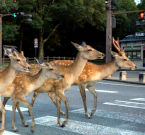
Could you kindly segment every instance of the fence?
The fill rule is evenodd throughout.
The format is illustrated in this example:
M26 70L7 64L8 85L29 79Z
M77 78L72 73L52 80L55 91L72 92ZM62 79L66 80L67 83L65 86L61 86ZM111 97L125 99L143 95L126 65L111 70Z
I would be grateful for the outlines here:
M44 61L47 62L55 60L73 60L76 58L74 57L52 57L46 56L48 57L44 57ZM2 64L6 64L10 62L10 59L8 58L2 58ZM36 63L35 59L33 58L31 58L27 57L28 64L29 63ZM94 63L103 63L106 61L99 59L101 60L93 60Z
M44 61L47 62L55 60L73 60L76 58L72 57L44 57ZM30 63L36 63L35 59L33 58L26 57L28 58L26 58L29 64ZM6 64L10 62L10 59L8 58L2 58L2 64Z

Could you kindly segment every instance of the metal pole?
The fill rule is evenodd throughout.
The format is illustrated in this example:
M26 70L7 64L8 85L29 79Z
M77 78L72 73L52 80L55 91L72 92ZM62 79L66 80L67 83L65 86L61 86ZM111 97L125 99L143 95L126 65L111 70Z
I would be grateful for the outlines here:
M2 64L2 15L0 13L0 64Z
M35 56L37 59L37 48L35 48Z
M112 15L111 4L111 0L108 0L108 8L106 8L106 63L110 62L112 60L111 56L112 44Z

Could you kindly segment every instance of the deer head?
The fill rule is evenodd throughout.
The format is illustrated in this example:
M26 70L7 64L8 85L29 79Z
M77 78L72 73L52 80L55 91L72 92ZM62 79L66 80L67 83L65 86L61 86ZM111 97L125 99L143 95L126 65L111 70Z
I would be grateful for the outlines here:
M6 55L10 58L11 62L12 69L13 67L16 71L20 71L27 72L30 70L30 66L27 62L25 56L24 58L24 54L22 50L20 54L16 49L12 49L11 52L7 49L5 49Z
M42 69L43 74L48 78L51 78L60 79L64 78L64 75L60 72L58 71L55 65L49 63L43 62L41 60L41 64L40 61L35 58L35 59Z
M89 45L87 45L83 43L83 45L80 45L76 43L72 42L71 42L77 49L80 53L83 58L89 60L93 60L98 58L99 59L103 59L104 58L104 54L103 53L96 50Z
M118 50L118 53L111 51L113 52L111 52L115 59L115 62L117 66L121 68L125 68L129 69L134 70L136 69L136 65L127 57L124 51L124 50L121 49L119 45L119 41L118 43L113 37L113 43L114 47Z

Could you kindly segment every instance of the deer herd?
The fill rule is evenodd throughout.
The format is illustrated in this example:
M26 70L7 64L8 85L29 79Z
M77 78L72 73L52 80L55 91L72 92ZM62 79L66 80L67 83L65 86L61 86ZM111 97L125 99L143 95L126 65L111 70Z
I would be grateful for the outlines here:
M65 95L65 91L68 91L71 85L78 85L79 87L84 107L85 115L89 118L94 114L97 108L97 94L94 88L97 82L111 75L116 72L120 68L125 68L133 70L136 69L136 65L130 60L128 58L123 50L119 47L119 42L113 39L113 46L117 49L118 53L111 51L112 56L114 57L112 61L106 64L98 65L87 61L89 60L102 59L104 58L104 54L98 51L90 46L85 44L81 45L71 42L74 47L78 50L78 53L75 60L58 60L47 62L43 62L36 59L38 64L28 64L25 57L23 52L19 53L17 50L13 49L10 51L6 49L5 51L7 56L10 58L10 63L5 69L0 72L0 97L4 97L3 104L0 98L0 106L1 111L0 114L1 126L0 135L4 133L5 127L5 106L9 98L12 98L12 109L13 113L12 126L14 132L18 131L15 122L15 113L16 109L18 110L23 126L29 126L24 119L23 115L19 106L19 102L20 103L27 107L32 120L31 132L33 132L35 128L35 122L32 108L35 101L37 97L40 93L48 93L48 94L52 101L56 105L57 111L57 121L59 126L63 127L67 124L69 116L68 115L69 104L67 99ZM85 90L86 88L93 94L94 98L94 105L92 110L90 115L87 110L86 99L86 95ZM26 98L31 92L35 92L34 93L31 104L28 102ZM60 105L63 100L65 107L65 113L61 110ZM65 120L61 122L60 114L65 114Z

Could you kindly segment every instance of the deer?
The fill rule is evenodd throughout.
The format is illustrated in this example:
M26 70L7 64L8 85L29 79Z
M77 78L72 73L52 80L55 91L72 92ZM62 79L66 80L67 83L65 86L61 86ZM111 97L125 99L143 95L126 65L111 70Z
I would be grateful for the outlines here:
M86 117L89 118L96 112L97 106L97 94L94 88L94 87L98 81L99 81L106 78L114 73L120 68L125 68L129 69L134 70L136 69L136 65L127 57L124 51L125 50L122 50L118 42L113 38L113 44L116 49L117 49L118 53L112 51L112 56L115 58L110 62L105 64L99 65L94 63L88 62L86 64L82 72L75 80L73 84L74 85L78 85L82 99L84 107ZM86 88L93 94L94 98L94 105L92 110L90 115L87 110L86 99L86 94L85 90ZM69 65L73 64L74 61L72 60L57 60L51 62L57 65ZM35 91L32 100L31 105L33 106L34 103L38 95L44 91L40 88L39 90ZM55 93L53 92L46 91L44 92L48 92L48 94L54 104L56 105L56 101L54 97ZM33 65L32 69L35 70L36 66L34 67ZM63 113L65 112L61 111L62 114L65 114Z
M74 47L78 50L78 53L74 62L72 65L58 65L50 62L51 64L56 66L59 72L60 71L64 76L64 78L62 79L54 79L52 78L45 81L43 85L36 90L34 91L49 92L54 92L56 96L57 116L57 123L58 123L60 127L64 127L67 124L68 120L68 110L69 104L67 99L64 93L66 91L69 89L75 80L81 73L88 60L102 59L104 58L104 54L103 53L98 51L89 45L85 44L81 45L73 42L71 42ZM61 123L60 116L60 104L62 100L65 104L65 120L62 122ZM23 124L25 123L21 113L19 113ZM4 100L4 104L6 104L6 103L9 98L5 98ZM32 109L30 113L30 108L29 110L30 116L32 113ZM17 107L18 111L20 111L19 107L18 109ZM37 69L34 71L38 71L38 69ZM34 123L33 126L34 128ZM15 95L17 95L16 93ZM31 66L32 68L32 65Z
M62 79L64 77L62 73L58 71L56 66L49 63L39 63L39 64L41 68L37 74L33 75L29 74L25 74L21 73L17 75L11 86L10 86L6 89L9 91L11 91L11 95L7 95L4 97L12 97L12 106L13 114L12 125L13 131L17 132L18 130L15 123L15 115L16 107L18 111L21 119L24 126L27 127L28 125L24 120L24 118L20 109L19 104L20 103L27 107L30 113L30 114L32 121L31 131L33 132L35 127L35 122L32 107L30 103L26 100L26 96L30 94L32 92L37 89L49 78Z
M5 112L6 112L3 103L2 105L1 97L4 96L11 94L11 91L7 90L8 88L12 83L18 73L18 72L22 71L25 72L29 72L30 68L30 66L27 62L25 56L24 58L24 54L22 50L20 54L16 49L12 49L10 52L8 49L5 49L5 55L6 55L10 58L10 62L6 68L0 72L0 107L2 114L2 122L1 127L0 134L2 134L5 128Z

